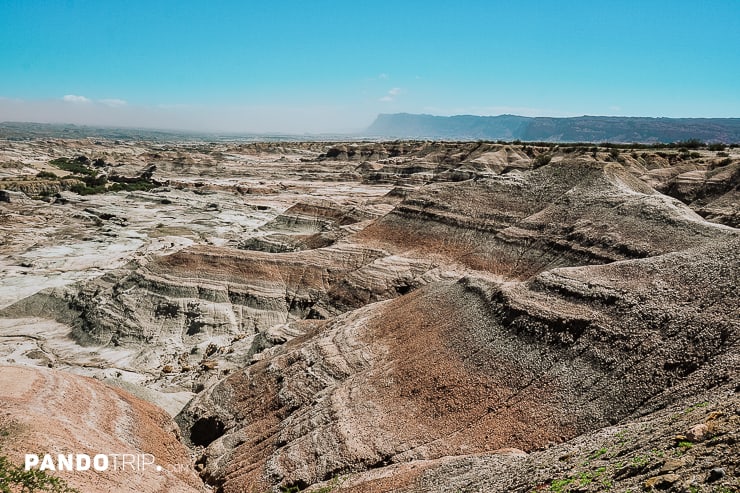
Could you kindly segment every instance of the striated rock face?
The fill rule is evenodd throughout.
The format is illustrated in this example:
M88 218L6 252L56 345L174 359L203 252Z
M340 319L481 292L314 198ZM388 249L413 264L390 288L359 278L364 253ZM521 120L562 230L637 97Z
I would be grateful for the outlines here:
M123 177L149 170L152 182L170 184L151 190L80 197L66 191L54 205L25 198L0 205L0 271L0 361L59 369L91 376L135 393L175 415L183 441L193 453L200 478L216 491L523 491L604 491L619 483L618 491L645 487L691 488L689 474L702 484L712 470L714 486L735 488L737 460L729 460L737 431L738 323L739 236L735 224L737 152L605 149L600 147L418 142L331 143L97 144L74 141L53 155L86 155ZM20 143L15 158L36 167L44 145ZM620 432L631 437L634 446L622 442Z
M302 333L312 325L300 323L305 319L324 319L378 300L389 299L446 274L429 262L390 255L383 251L349 243L332 247L278 255L215 247L194 247L169 255L131 264L87 283L81 288L52 290L29 297L4 310L6 316L19 317L38 316L53 317L74 327L70 335L80 344L127 352L125 369L154 375L181 390L195 389L214 376L242 367L264 348Z
M80 343L134 348L137 366L151 372L168 366L187 387L191 379L188 371L198 369L210 358L205 353L209 343L224 349L239 341L236 362L245 363L263 348L267 329L301 319L326 319L373 302L398 297L421 285L447 277L454 278L471 269L508 279L524 279L553 267L601 263L625 259L646 257L731 237L734 231L707 223L682 204L657 193L616 164L601 165L578 160L557 162L529 171L460 182L430 184L410 194L390 212L373 221L367 208L344 208L332 202L298 203L261 227L265 231L281 231L288 236L342 232L334 245L278 254L240 250L229 247L195 246L167 255L141 259L73 290L59 290L26 299L5 311L16 316L49 314L48 295L65 300L57 319L76 318L74 335Z
M251 237L239 244L239 248L273 253L277 253L319 248L329 246L349 234L362 222L378 216L372 212L354 207L348 210L345 206L329 201L300 202L292 206L272 220L260 228L269 234Z
M739 416L737 394L725 387L723 391L671 406L648 417L585 434L565 443L528 454L512 449L504 449L488 453L446 457L430 460L420 460L378 468L358 473L341 475L306 490L315 492L329 487L330 491L379 493L383 492L486 491L527 493L533 491L573 491L592 492L615 491L650 491L651 486L661 483L670 491L736 491L740 485L737 479L738 461L736 437ZM686 430L697 426L712 428L712 439L696 442L682 439Z
M26 195L34 197L50 197L63 191L69 190L72 186L81 184L80 180L72 179L65 179L52 181L38 180L23 180L5 181L2 186L8 190L24 193Z
M659 194L632 176L619 164L599 164L577 160L557 162L525 173L510 173L500 176L462 182L429 185L410 195L390 213L363 230L358 237L404 248L420 248L436 254L447 254L470 268L489 271L511 277L527 277L546 268L646 257L701 244L709 239L725 237L730 232L706 223L685 205Z
M186 437L193 434L193 424L210 415L224 424L224 434L208 445L202 459L208 480L229 492L272 485L310 485L349 472L448 456L485 453L508 447L533 451L688 398L736 379L739 336L736 283L740 266L725 261L740 245L737 236L721 247L706 247L650 258L606 265L551 270L525 283L498 283L482 278L465 278L457 282L434 283L394 301L375 304L338 319L315 333L293 340L255 365L200 394L178 418ZM697 312L692 302L700 297L705 309Z
M86 492L193 492L203 491L203 485L192 469L188 450L178 441L179 433L171 418L155 406L136 398L121 390L114 389L94 380L58 371L16 367L0 366L0 431L0 450L13 463L23 466L26 454L50 454L56 463L58 454L86 454L92 457L98 454L135 454L137 458L144 454L151 454L162 470L157 471L155 466L140 466L141 461L128 463L126 471L121 464L115 468L111 458L107 471L60 471L48 473L63 480L70 486Z
M730 159L726 159L706 169L700 169L679 174L663 186L666 193L687 203L704 217L710 220L736 227L740 226L740 166L740 162L734 162Z

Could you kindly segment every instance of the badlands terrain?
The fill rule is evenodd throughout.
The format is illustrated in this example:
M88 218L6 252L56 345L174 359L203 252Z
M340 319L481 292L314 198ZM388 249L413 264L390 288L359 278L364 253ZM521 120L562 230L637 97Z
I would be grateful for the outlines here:
M581 492L614 491L734 492L740 490L740 190L740 151L737 147L647 148L470 142L158 142L129 140L33 138L0 141L0 453L20 465L25 453L152 453L164 470L135 474L90 471L53 473L79 491L354 492Z

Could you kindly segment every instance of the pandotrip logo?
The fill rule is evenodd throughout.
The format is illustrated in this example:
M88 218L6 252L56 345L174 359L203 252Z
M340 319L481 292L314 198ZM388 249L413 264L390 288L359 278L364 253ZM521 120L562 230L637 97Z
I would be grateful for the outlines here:
M164 468L157 464L153 454L131 454L121 453L88 455L90 454L25 454L24 470L36 469L40 471L62 471L79 472L83 471L114 472L120 471L124 472L139 473L150 471L162 472Z

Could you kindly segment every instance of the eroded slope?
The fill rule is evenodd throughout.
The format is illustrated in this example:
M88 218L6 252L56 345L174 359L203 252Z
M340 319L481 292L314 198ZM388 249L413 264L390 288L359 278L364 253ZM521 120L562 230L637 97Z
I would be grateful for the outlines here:
M0 450L14 463L23 464L25 453L51 454L56 465L57 454L86 454L92 457L98 454L134 454L137 458L125 467L120 463L114 468L111 458L107 471L94 470L50 473L64 479L70 486L86 492L203 492L203 485L190 467L189 451L178 441L179 433L171 419L162 410L123 391L111 388L95 380L58 371L17 367L1 366L0 377L4 385L0 386ZM160 468L141 466L138 458L143 454L151 454Z

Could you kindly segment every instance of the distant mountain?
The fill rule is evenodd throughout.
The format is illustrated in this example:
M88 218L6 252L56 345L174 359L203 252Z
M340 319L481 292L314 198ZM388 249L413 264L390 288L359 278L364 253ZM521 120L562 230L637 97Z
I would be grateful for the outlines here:
M57 138L74 139L95 138L127 140L160 141L176 141L197 140L200 136L191 132L184 132L149 129L106 127L87 126L83 125L22 122L0 122L0 138L11 140L23 140L39 138Z
M586 116L569 118L525 117L512 115L486 116L463 115L446 117L421 114L380 114L366 132L367 136L389 138L416 138L450 140L510 140L564 142L635 142L648 143L661 142L665 143L696 139L706 142L716 142L733 143L740 142L740 118L661 118Z
M93 138L127 141L166 142L192 142L237 141L255 142L268 141L272 142L279 141L312 141L355 140L361 137L339 134L303 135L281 134L232 133L201 132L178 130L170 130L93 126L69 124L59 124L24 122L0 122L0 139L15 140L24 140L44 138L80 139Z

